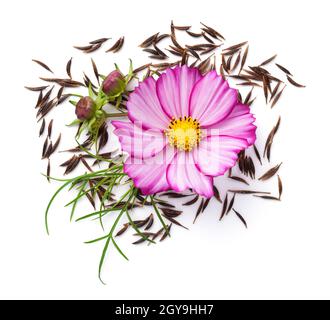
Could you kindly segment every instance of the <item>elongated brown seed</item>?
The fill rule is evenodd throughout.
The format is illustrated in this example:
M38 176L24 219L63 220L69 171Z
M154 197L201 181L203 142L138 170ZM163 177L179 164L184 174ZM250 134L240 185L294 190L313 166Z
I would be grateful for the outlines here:
M41 61L34 59L31 60L36 63L48 71L52 73L54 72L46 65L46 64Z
M294 80L288 75L287 76L288 81L293 85L293 86L301 88L305 88L307 86L298 83Z
M106 51L107 52L111 52L115 53L119 51L120 51L123 46L124 42L124 37L120 37L122 38L119 38L111 48Z
M233 210L236 215L244 225L247 229L248 227L248 226L245 220L241 214L234 209Z
M278 171L280 168L282 164L282 163L274 167L269 170L263 175L259 178L259 181L264 181L268 180L274 176Z
M72 78L71 72L72 60L74 58L69 58L71 59L67 62L66 69L67 74L71 80Z

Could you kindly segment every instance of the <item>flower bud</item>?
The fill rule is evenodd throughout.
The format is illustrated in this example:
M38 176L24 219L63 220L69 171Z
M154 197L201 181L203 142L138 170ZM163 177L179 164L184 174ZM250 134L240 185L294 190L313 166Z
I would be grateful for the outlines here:
M75 112L78 119L83 120L88 120L92 118L95 112L96 105L92 98L91 98L87 96L80 99L76 106L76 108Z
M124 76L122 75L120 71L116 70L112 72L104 79L103 86L102 88L104 93L109 96L116 96L122 93L125 89L126 85Z

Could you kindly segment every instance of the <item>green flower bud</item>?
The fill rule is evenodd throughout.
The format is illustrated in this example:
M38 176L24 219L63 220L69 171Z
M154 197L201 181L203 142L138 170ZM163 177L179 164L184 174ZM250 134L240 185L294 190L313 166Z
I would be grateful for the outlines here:
M102 89L105 94L112 97L117 96L124 92L124 91L126 87L126 82L124 76L122 75L120 71L116 70L112 72L105 78L105 79L103 83Z
M83 120L87 120L91 119L94 115L96 107L96 105L92 98L91 98L87 96L80 99L76 106L76 108L75 112L78 119Z

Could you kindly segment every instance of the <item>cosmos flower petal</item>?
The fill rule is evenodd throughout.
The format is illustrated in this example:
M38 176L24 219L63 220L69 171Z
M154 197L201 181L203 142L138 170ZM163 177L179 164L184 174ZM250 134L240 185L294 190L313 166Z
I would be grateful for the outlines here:
M141 159L149 158L154 156L158 153L163 150L167 143L164 135L161 131L156 129L152 129L146 130L142 128L142 124L134 124L130 122L116 121L112 121L112 125L115 127L114 134L118 136L123 151L127 152L127 153L133 157Z
M141 190L142 194L147 195L153 194L171 189L168 183L166 175L168 165L172 160L175 154L175 150L168 146L155 156L154 157L142 160L131 157L127 159L124 165L124 171L133 181L135 186Z
M170 121L169 117L165 114L161 106L158 98L156 92L156 82L154 78L150 77L140 83L138 87L131 93L129 99L127 103L128 115L129 119L133 122L141 122L144 128L152 129L157 129L164 130L168 125Z
M239 103L241 104L237 104L227 118L214 125L209 127L208 129L218 129L216 134L231 136L246 139L248 142L249 146L254 144L256 139L256 126L254 125L255 119L254 115L250 113L250 107L246 105Z
M224 174L227 170L231 168L235 165L238 158L238 153L248 147L248 143L247 140L234 137L226 136L210 136L203 139L200 144L199 147L194 149L194 159L196 163L197 167L203 174L211 176L219 176Z
M167 180L171 188L177 192L181 192L191 188L197 193L207 198L213 197L213 178L205 175L199 171L195 164L192 152L188 152L180 151L176 155L172 163L168 166L167 173Z
M190 116L195 119L197 119L202 127L207 127L221 121L228 116L236 104L238 95L237 90L230 88L228 82L224 80L221 76L217 75L216 71L211 71L200 80L196 84L191 95L190 102Z
M171 118L173 117L177 118L187 116L189 115L189 102L191 93L197 81L201 79L202 76L197 68L188 68L186 65L181 67L177 67L174 69L169 69L164 73L160 77L157 81L156 87L158 96L165 113Z

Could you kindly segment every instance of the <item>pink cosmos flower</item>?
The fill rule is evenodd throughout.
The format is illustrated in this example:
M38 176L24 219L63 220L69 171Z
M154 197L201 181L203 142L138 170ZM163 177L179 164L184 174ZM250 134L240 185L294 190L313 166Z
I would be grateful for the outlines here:
M213 70L203 77L197 69L184 66L173 69L167 69L156 81L152 76L141 82L130 96L127 105L129 122L113 121L114 132L119 138L123 151L127 152L129 156L124 165L124 171L144 195L170 190L181 192L188 189L192 189L197 193L208 198L213 196L213 178L222 175L236 164L239 152L254 144L256 137L255 119L248 106L238 102L238 94L237 90L230 88L228 83Z

